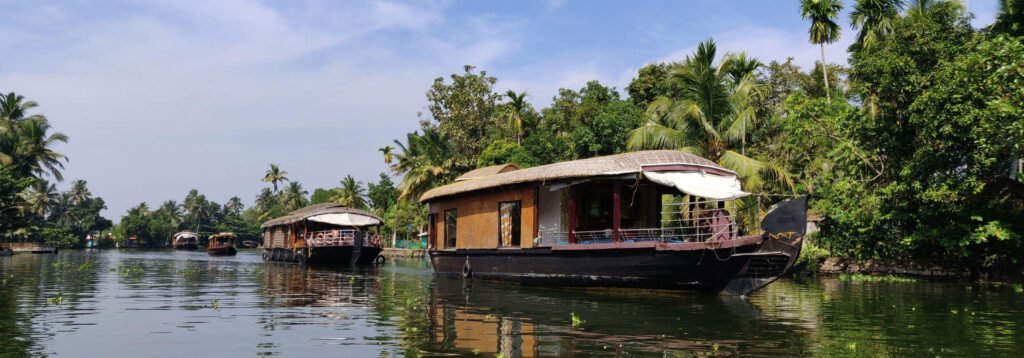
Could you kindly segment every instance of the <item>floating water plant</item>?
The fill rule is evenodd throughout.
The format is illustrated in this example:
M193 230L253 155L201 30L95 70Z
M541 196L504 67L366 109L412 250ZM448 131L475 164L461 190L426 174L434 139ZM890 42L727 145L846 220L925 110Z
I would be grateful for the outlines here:
M62 305L64 300L62 296L54 296L56 297L47 298L47 303L53 305Z
M118 268L118 272L120 276L139 276L143 274L144 270L139 266L122 266Z
M918 281L914 278L892 275L874 275L856 273L852 274L842 274L838 277L840 281L863 282L879 282L902 283L913 283Z
M216 310L217 310L220 308L220 304L219 300L214 300L213 302L212 300L211 307Z
M584 324L587 322L583 320L573 312L571 314L571 323L573 328L579 328Z

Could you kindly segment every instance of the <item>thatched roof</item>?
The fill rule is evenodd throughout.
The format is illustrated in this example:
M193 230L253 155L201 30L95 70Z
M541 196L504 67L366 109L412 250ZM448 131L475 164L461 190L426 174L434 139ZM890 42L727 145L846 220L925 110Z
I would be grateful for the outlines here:
M646 166L659 166L678 165L690 167L705 168L735 174L711 161L694 155L674 150L655 150L626 153L564 162L505 172L478 178L456 182L429 190L421 196L420 201L424 202L441 197L510 185L537 182L544 182L578 178L641 173Z
M520 168L514 164L502 164L498 165L490 166L472 170L462 175L455 179L456 182L482 178L491 176L502 173L518 170Z
M218 238L225 237L235 238L236 236L234 233L230 232L220 232L222 233L215 234L210 236L209 239L214 239Z
M261 228L265 228L280 225L285 225L297 222L312 216L327 214L352 214L361 215L373 218L383 222L383 220L372 213L362 210L343 206L336 203L322 203L308 206L291 212L284 216L270 220L261 225Z

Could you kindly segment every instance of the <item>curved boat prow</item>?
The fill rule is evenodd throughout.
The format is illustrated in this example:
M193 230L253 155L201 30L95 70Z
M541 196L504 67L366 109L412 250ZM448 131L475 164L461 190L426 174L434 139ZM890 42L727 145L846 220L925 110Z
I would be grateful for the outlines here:
M807 225L808 196L801 196L780 203L763 218L761 227L764 232L762 245L754 252L733 255L733 258L742 258L748 260L740 272L723 287L722 293L732 295L746 295L761 288L774 281L783 275L793 266L800 252Z

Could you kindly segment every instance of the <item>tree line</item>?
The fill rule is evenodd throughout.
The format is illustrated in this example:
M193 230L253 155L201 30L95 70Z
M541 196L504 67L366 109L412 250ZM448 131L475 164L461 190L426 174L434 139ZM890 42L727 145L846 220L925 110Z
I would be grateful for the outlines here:
M99 214L106 208L103 198L93 197L84 180L75 180L67 191L58 191L55 184L50 179L61 183L64 179L62 171L68 158L53 148L60 143L67 143L69 139L67 135L53 130L48 119L42 114L34 113L39 105L14 92L0 93L0 240L5 241L31 241L66 247L78 244L88 233L110 229L112 222Z

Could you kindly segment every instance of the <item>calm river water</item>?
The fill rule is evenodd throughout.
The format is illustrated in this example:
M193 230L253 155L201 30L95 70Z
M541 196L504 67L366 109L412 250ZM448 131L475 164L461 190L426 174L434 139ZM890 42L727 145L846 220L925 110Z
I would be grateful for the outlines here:
M21 255L0 258L0 356L124 357L285 356L385 357L390 356L658 356L662 357L717 356L1024 356L1024 295L1013 287L954 283L870 283L820 279L803 281L781 280L745 299L690 292L542 288L478 282L466 286L459 280L434 278L424 260L392 260L380 266L349 268L305 268L298 265L262 262L256 250L243 250L237 257L213 258L202 252L110 251L65 251L58 255ZM582 321L574 328L572 314Z

